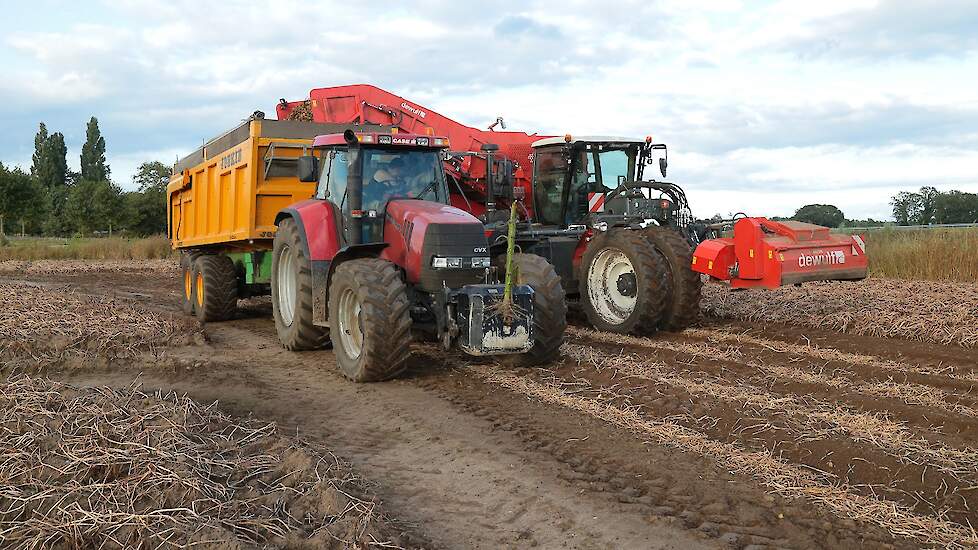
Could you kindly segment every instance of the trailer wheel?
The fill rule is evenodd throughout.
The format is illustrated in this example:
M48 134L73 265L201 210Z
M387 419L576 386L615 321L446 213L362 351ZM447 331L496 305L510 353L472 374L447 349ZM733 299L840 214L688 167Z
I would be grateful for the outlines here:
M181 279L183 287L181 294L181 306L184 313L188 315L195 315L195 300L196 302L194 263L197 256L193 254L184 252L180 256Z
M293 219L285 219L280 223L273 242L273 250L271 280L271 294L276 331L280 341L285 348L291 351L313 350L325 347L329 342L329 330L313 324L313 302L311 265L304 251L297 226Z
M533 318L533 347L526 353L501 356L501 362L510 366L528 367L549 364L558 358L567 324L566 318L567 310L565 295L561 282L552 265L543 257L533 254L518 253L513 255L513 261L517 268L516 284L531 286L534 291ZM496 258L496 265L505 270L505 255Z
M698 274L691 269L692 249L684 237L673 229L665 227L649 227L642 232L655 247L665 260L668 268L667 273L672 291L667 301L663 317L659 325L663 330L674 331L681 331L693 324L699 316L699 305L701 296L702 282Z
M581 266L580 291L582 308L591 324L599 330L619 333L648 334L656 331L665 311L667 298L670 294L666 262L645 237L637 231L620 228L616 228L597 235L589 243L583 257Z
M201 255L193 263L194 267L193 274L194 282L192 292L194 299L194 309L201 322L223 321L233 318L237 303L237 278L234 264L229 257L222 255Z
M412 339L407 288L395 266L388 261L373 258L347 260L335 269L329 288L329 314L333 336L333 347L337 362L343 375L356 382L369 382L386 380L395 377L405 369Z

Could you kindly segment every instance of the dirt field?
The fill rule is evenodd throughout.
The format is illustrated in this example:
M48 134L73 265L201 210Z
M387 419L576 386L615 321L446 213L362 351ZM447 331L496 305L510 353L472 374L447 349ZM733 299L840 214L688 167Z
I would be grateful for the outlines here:
M0 356L10 372L39 372L74 385L127 388L137 376L145 389L185 392L198 403L213 403L230 418L253 417L329 449L366 480L404 536L404 546L493 548L508 547L577 548L961 548L978 546L974 530L978 500L978 350L968 348L969 327L954 325L949 345L927 335L955 324L944 315L892 340L829 322L820 328L786 324L769 308L750 307L744 294L717 298L709 292L705 310L730 319L708 318L701 328L652 338L619 337L573 326L561 362L548 369L509 369L418 345L406 378L388 383L355 386L338 376L330 351L289 354L278 345L267 299L245 303L237 320L198 327L178 313L178 279L174 265L119 262L97 272L83 264L0 265ZM829 308L844 316L844 303L827 304L823 289L809 308ZM909 305L896 324L905 328L915 313ZM792 293L796 306L812 298ZM799 322L811 324L819 315L808 314ZM874 318L888 318L881 307Z

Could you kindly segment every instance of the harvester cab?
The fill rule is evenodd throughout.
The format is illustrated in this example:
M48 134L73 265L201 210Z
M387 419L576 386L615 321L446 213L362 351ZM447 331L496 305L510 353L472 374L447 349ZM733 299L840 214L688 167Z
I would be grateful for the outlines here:
M534 157L533 186L535 221L547 225L569 226L582 224L600 228L657 225L685 228L692 219L685 195L679 186L667 182L643 181L644 168L658 157L661 174L665 177L667 162L667 145L652 143L651 138L644 140L609 137L566 137L547 138L533 143ZM662 157L655 155L662 150Z

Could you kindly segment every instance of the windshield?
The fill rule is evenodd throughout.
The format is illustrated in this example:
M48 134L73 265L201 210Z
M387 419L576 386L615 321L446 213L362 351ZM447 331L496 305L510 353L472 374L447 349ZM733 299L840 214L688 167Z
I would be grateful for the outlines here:
M582 162L578 163L578 167L575 177L575 183L578 188L585 188L591 192L607 192L617 188L620 180L633 182L635 174L635 162L637 154L637 145L607 144L595 144L588 146L587 150L581 152Z
M363 209L368 210L383 210L387 201L396 198L418 199L446 203L446 190L439 152L434 150L378 149L368 148L363 150Z

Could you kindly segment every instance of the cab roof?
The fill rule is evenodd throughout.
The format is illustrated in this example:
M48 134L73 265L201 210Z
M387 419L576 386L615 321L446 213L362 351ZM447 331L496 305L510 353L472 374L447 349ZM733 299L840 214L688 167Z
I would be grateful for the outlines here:
M570 143L570 144L582 142L629 143L642 143L646 140L636 138L605 136L572 136L568 142L567 136L556 136L535 141L530 145L533 147L539 147L543 146Z
M416 147L448 148L449 144L449 138L442 136L425 135L401 133L359 132L355 134L360 144L373 145L382 145ZM343 133L316 136L313 142L314 147L326 146L347 145L344 135Z

